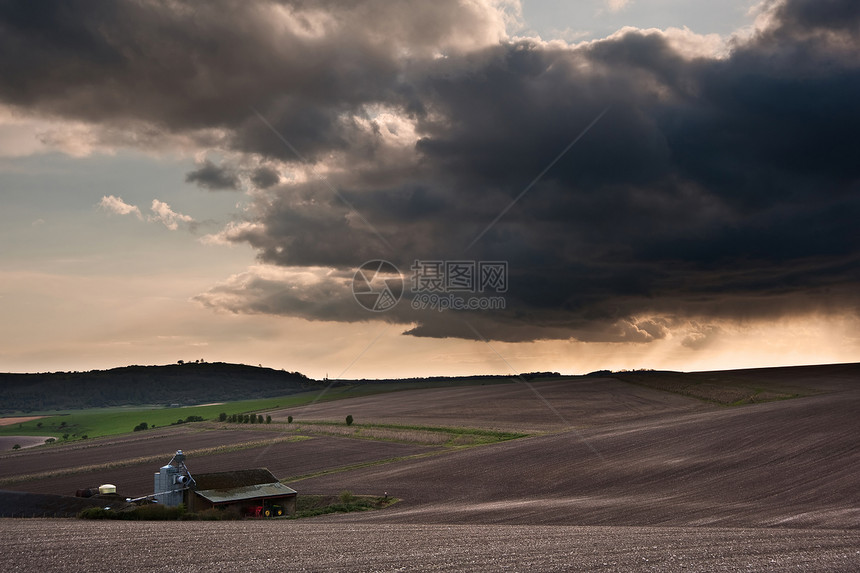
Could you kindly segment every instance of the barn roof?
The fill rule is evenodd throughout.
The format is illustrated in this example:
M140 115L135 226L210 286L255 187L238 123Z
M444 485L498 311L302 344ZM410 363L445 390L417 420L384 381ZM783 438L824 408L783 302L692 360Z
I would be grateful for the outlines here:
M214 504L241 501L252 499L261 499L277 497L284 497L290 495L296 495L296 491L278 482L261 484L225 489L196 490L196 494L201 496Z
M279 481L267 468L256 468L254 469L248 469L231 471L197 474L193 474L193 478L195 482L197 491L206 490L221 490L246 487L264 484L278 483Z
M278 479L267 469L263 468L199 474L194 475L196 494L215 504L248 500L290 496L295 495L296 491L280 483Z

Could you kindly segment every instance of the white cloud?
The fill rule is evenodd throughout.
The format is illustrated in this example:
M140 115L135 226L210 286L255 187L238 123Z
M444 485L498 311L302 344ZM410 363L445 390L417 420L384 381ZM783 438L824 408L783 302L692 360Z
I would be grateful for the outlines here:
M167 203L154 199L152 203L151 209L154 215L148 217L149 222L160 222L170 230L177 230L180 223L193 224L195 219L187 215L173 211Z
M178 229L180 224L195 225L196 221L191 216L176 212L166 203L157 199L153 199L151 207L152 214L145 219L152 223L161 223L167 228L174 231ZM126 215L133 214L140 220L144 220L142 213L138 207L127 203L120 197L111 195L102 197L98 207L111 214Z
M632 26L625 26L605 38L578 43L574 48L605 43L612 43L620 41L629 34L639 34L645 36L657 35L665 39L668 44L678 55L687 60L702 58L724 59L729 56L729 51L731 39L715 33L707 34L698 34L686 27L682 28L670 27L665 29L653 28L639 28Z
M242 222L240 223L230 222L224 229L217 233L205 235L199 239L202 244L213 246L234 246L245 237L251 236L255 234L262 236L266 233L265 225L259 223L249 222Z
M136 206L125 203L122 198L111 195L107 196L103 196L98 206L107 212L120 215L125 215L134 214L138 219L142 220L143 218L139 208Z
M611 13L617 12L621 10L627 6L630 2L630 0L607 0L607 6Z

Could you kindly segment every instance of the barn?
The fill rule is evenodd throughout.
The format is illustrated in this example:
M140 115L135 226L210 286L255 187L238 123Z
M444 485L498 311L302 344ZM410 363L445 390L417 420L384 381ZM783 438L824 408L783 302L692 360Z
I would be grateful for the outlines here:
M282 484L268 469L260 468L198 474L191 474L185 464L185 455L179 449L170 462L155 473L154 485L156 493L152 496L157 502L167 506L176 506L183 503L189 512L197 512L215 508L232 511L244 516L265 517L272 517L295 514L297 491Z
M258 468L193 475L194 484L185 491L187 509L192 512L197 512L212 508L226 509L236 511L240 514L258 517L272 517L295 514L297 492L281 483L267 468Z

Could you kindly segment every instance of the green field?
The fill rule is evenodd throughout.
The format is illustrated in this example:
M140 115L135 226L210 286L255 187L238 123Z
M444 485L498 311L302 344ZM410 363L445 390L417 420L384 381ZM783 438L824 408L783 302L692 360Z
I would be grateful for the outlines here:
M42 419L0 427L0 436L52 436L61 441L63 435L68 434L68 440L78 440L85 436L91 438L132 432L134 427L143 422L147 423L150 428L167 426L192 416L198 416L208 420L216 420L221 412L228 414L272 411L305 405L319 401L326 401L428 387L459 385L486 384L486 380L459 380L454 383L417 383L413 382L393 383L379 383L365 382L333 387L326 392L314 391L279 397L227 402L223 404L181 407L141 406L115 407L73 411L32 413L27 415L45 415ZM495 381L491 383L505 383L502 381Z

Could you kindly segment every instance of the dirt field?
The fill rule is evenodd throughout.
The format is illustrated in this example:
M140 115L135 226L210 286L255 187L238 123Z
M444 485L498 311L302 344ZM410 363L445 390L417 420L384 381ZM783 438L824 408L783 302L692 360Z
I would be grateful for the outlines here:
M234 444L263 439L265 436L256 431L231 430L219 431L201 431L184 427L170 427L120 436L101 438L55 445L29 452L3 452L0 456L0 478L21 474L31 474L71 466L80 466L109 463L128 458L156 455L166 456L165 464L177 449L189 450ZM277 435L276 431L269 435Z
M822 369L818 378L810 368L746 373L747 380L770 378L773 387L802 389L804 397L727 408L685 396L607 378L410 391L291 409L277 416L338 420L351 413L358 423L382 422L421 425L498 428L534 432L531 437L463 449L323 436L188 459L192 472L264 465L281 477L327 472L287 483L306 494L387 493L403 500L382 511L320 517L296 522L182 523L174 524L23 520L0 522L11 549L0 555L3 570L141 570L170 569L224 571L245 567L292 570L394 571L399 568L446 571L551 570L661 571L860 571L860 368ZM138 442L139 436L116 437L104 442L104 452L78 445L22 452L0 458L3 473L149 451L171 451L197 439L210 443L282 435L264 430L220 430L214 425L207 431L169 435ZM106 481L149 492L155 467L141 464L94 475L76 475L19 483L4 489L55 493ZM111 535L123 539L122 553L93 551L92 543L108 544ZM174 561L191 540L200 549L189 561ZM79 548L84 538L90 546L86 552ZM67 562L64 552L81 557Z
M24 448L29 448L44 444L48 436L0 436L0 458L2 458L2 452L14 451L13 449L16 444ZM2 468L0 468L0 472L2 472Z
M606 378L586 378L543 382L502 384L454 388L426 389L322 403L272 413L273 419L284 419L291 414L297 422L306 419L342 421L348 413L353 415L357 423L372 422L442 426L466 426L518 431L555 431L573 427L581 428L672 413L711 410L716 406L674 394L637 386Z
M298 489L330 494L345 487L357 492L378 483L405 501L383 513L344 519L413 523L494 523L592 525L713 525L760 527L774 526L860 528L860 443L857 439L860 405L859 392L842 393L704 412L689 413L517 440L428 459L419 459L305 480L292 485Z
M153 571L219 572L246 571L304 571L383 572L406 571L488 572L507 571L705 572L730 571L808 572L812 571L855 572L860 561L860 533L816 530L684 528L503 526L391 525L380 524L346 525L331 517L304 521L184 522L84 522L72 520L0 520L0 533L4 540L4 550L0 555L0 564L5 572L58 571L106 571L135 573Z
M423 446L387 442L325 437L314 437L303 441L282 443L196 457L190 454L186 462L192 474L220 471L238 468L266 467L280 478L303 475L328 469L424 453L436 449ZM130 498L152 493L153 475L160 467L168 462L176 449L170 446L162 461L155 463L140 463L125 467L101 471L95 474L75 474L23 482L4 484L0 489L69 495L74 495L75 490L106 483L116 484L119 493ZM184 444L193 440L179 440ZM255 434L255 439L262 437Z
M0 417L0 426L7 426L39 419L46 417L44 416L31 416L29 417Z

